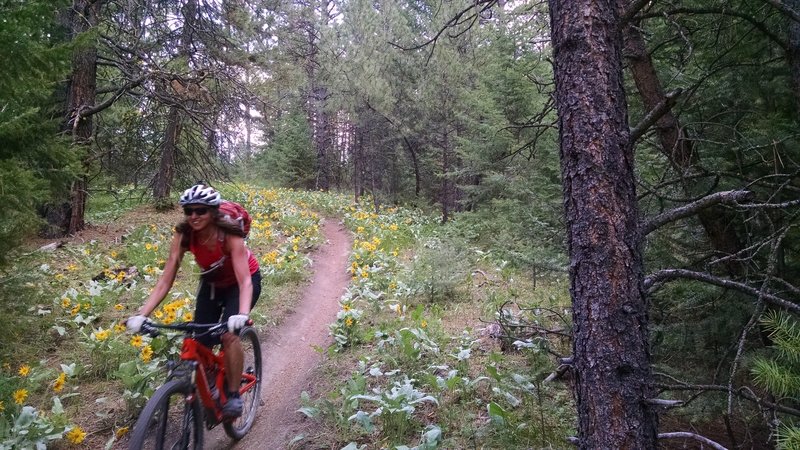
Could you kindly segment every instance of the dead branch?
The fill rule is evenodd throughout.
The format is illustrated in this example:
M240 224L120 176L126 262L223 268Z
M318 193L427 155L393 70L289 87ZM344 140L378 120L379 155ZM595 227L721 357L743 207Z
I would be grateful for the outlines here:
M756 396L749 388L745 387L732 388L722 385L698 385L678 382L681 384L669 384L655 383L654 386L662 391L687 391L710 392L718 392L731 393L741 398L752 402L763 408L770 409L780 413L800 417L800 410L775 403ZM663 376L663 374L657 374L655 375Z
M676 89L664 95L664 99L657 104L635 127L630 130L630 135L629 140L632 145L662 117L669 112L676 103L682 92L682 89Z
M715 449L720 450L727 450L727 448L716 442L703 436L694 433L688 432L670 432L666 433L658 433L658 439L684 439L686 438L695 440L703 443L710 446Z
M738 204L752 197L752 191L738 190L717 192L680 207L670 210L652 218L641 225L639 229L640 236L644 237L656 229L668 223L696 214L699 210L704 209L717 204Z
M728 397L728 409L727 413L730 415L733 407L733 394L731 393L735 377L739 362L744 351L744 347L749 333L757 324L765 308L763 296L767 291L769 282L766 278L762 283L757 302L752 315L742 332L737 347L737 351L733 361L730 373L728 386L730 390ZM766 273L769 277L775 275L779 250L789 228L786 228L782 234L778 238L774 240L770 254L769 261Z
M800 12L799 12L785 4L783 1L779 0L763 0L772 6L783 14L786 15L794 21L796 22L800 22Z
M735 290L748 294L755 297L761 297L766 302L774 306L786 309L795 313L800 314L800 305L771 293L763 293L758 289L747 284L715 276L708 273L694 271L686 269L664 269L656 272L645 278L643 285L645 289L649 293L655 292L657 286L667 281L678 279L688 279L705 282L717 286Z

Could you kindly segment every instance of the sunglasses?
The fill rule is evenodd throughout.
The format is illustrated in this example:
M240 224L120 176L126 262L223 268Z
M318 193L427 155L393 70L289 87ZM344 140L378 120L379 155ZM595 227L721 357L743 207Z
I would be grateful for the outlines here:
M208 212L209 208L205 207L200 207L198 208L184 208L184 213L186 216L190 216L193 214L195 214L199 216L203 216L204 215Z

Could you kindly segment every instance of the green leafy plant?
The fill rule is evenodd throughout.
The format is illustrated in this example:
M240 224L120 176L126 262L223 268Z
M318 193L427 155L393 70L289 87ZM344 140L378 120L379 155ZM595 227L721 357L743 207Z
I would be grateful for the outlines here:
M411 420L417 404L428 402L438 405L438 400L434 397L416 389L413 384L413 380L406 377L401 381L395 381L392 387L388 390L374 389L375 395L354 395L351 399L375 403L378 407L370 413L360 410L348 419L359 423L368 432L373 429L372 418L381 417L382 433L389 438L395 441L403 438L413 425Z
M769 391L780 399L796 399L800 394L800 323L793 317L783 312L771 311L764 315L761 322L770 335L773 354L769 356L761 356L754 360L752 371L756 383ZM787 449L800 448L800 428L795 420L788 418L776 429L778 448Z

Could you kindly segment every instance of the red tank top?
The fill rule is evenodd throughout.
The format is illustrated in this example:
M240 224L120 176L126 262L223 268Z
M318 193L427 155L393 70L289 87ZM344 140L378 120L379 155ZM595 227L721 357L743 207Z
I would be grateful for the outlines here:
M237 283L232 262L229 254L225 254L223 245L226 234L220 233L222 238L216 240L216 244L214 250L209 250L208 247L197 242L193 232L189 244L189 250L194 256L197 263L203 271L210 269L214 264L222 260L222 266L209 274L209 278L218 287L225 287L233 285ZM259 270L259 264L252 252L248 248L248 260L249 270L251 275Z

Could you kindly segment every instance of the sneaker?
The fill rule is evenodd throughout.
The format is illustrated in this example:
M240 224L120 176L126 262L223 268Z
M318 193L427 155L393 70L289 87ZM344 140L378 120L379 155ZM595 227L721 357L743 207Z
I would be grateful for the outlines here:
M240 397L236 396L237 397L228 397L227 401L222 407L222 414L224 418L235 418L241 416L243 412L243 403Z

